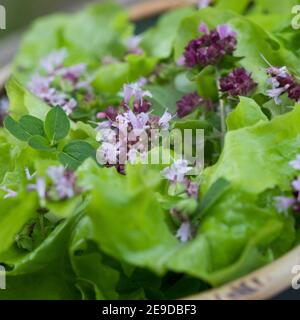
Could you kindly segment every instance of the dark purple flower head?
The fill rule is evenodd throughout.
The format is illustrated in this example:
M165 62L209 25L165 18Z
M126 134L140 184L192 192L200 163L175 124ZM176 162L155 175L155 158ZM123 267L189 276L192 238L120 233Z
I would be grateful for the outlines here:
M114 121L115 121L117 116L118 116L119 113L117 108L110 106L105 110L106 117L111 120Z
M292 88L288 90L288 94L289 98L298 102L300 102L300 84L296 84L296 85L292 87Z
M226 76L220 79L220 88L222 92L227 93L231 96L235 97L240 96L245 96L252 92L258 84L253 81L251 74L250 74L243 68L236 68L236 69Z
M201 32L205 34L197 39L191 40L185 50L184 56L186 65L191 68L197 66L204 67L208 65L215 65L221 61L226 55L231 55L235 51L237 43L236 37L236 33L227 25L219 25L216 29L209 32L208 28L203 22L199 28L200 33Z
M133 111L136 113L145 113L149 112L150 109L152 105L148 100L144 100L141 102L137 102L137 101L133 103Z
M200 97L197 92L193 92L195 93L191 93L184 96L176 103L177 105L177 114L179 118L182 118L188 115L194 111L203 101L203 98Z
M103 112L100 112L97 114L97 118L100 119L107 119L113 121L115 121L119 113L118 108L112 106L108 106Z

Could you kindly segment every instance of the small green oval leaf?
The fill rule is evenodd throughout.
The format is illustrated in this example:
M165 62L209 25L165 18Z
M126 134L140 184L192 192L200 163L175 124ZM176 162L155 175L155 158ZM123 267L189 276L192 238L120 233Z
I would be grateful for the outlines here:
M65 146L62 152L59 153L59 159L62 164L68 168L75 170L76 169L88 158L90 157L95 158L96 156L96 152L94 148L88 143L84 141L74 140Z
M69 119L66 114L61 107L53 107L48 113L46 117L45 124L45 131L48 138L51 143L52 144L64 138L68 135L70 128L70 123Z
M49 141L45 138L41 136L36 135L36 136L31 137L28 141L28 143L32 148L37 150L44 151L54 152L56 150L53 148L51 148L50 144L49 146Z
M44 124L43 121L38 118L34 117L30 115L25 115L20 119L19 123L24 130L30 135L33 136L37 135L41 136L45 136L44 128Z
M18 139L22 141L29 141L27 140L31 137L30 136L22 127L19 123L14 120L11 116L7 116L4 121L4 125L7 130L14 136Z

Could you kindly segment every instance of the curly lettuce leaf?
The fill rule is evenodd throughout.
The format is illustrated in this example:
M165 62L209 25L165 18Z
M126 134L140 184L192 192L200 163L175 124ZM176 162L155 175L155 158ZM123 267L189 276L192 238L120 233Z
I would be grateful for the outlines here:
M275 118L269 122L261 122L253 126L240 129L229 132L226 137L224 149L216 165L206 170L205 175L206 182L204 188L206 189L215 181L221 177L225 178L246 191L257 194L267 189L279 186L283 188L287 188L293 176L293 170L289 164L290 159L293 159L299 151L300 131L299 125L300 117L300 107L298 104L293 111Z

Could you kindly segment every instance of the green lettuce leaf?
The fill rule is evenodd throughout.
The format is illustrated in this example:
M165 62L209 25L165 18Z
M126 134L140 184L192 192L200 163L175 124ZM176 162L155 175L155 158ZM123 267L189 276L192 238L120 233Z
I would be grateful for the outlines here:
M228 114L226 121L228 130L236 130L245 127L254 125L260 121L268 121L268 119L264 113L261 110L260 106L253 100L249 98L244 97L240 97L240 102L236 108L232 112Z
M204 189L208 187L219 178L223 177L243 189L253 193L258 194L264 190L278 186L286 189L293 175L293 169L289 166L289 161L294 158L299 151L300 131L299 125L300 117L300 107L298 104L293 111L275 118L269 122L260 122L254 126L232 131L227 134L225 141L225 146L222 154L216 165L206 170L205 177L206 181Z

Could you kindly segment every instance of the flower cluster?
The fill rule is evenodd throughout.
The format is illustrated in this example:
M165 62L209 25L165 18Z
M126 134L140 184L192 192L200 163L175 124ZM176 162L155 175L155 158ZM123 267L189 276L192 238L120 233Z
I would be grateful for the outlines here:
M26 178L28 183L26 187L27 191L31 192L33 191L37 192L40 201L43 206L46 200L55 201L60 201L69 199L82 192L82 189L78 187L75 174L73 171L66 169L62 166L50 166L47 171L47 176L50 180L50 183L47 183L47 179L43 177L38 177L35 173L31 175L28 168L25 169ZM1 188L6 194L4 196L5 199L12 198L18 196L18 192L15 191L5 186ZM35 179L34 183L31 182Z
M225 93L233 97L242 96L246 96L250 93L255 89L257 85L254 81L249 73L243 68L237 68L234 70L226 76L221 78L220 81L220 90Z
M204 35L200 37L189 42L186 48L184 53L184 57L185 65L191 68L197 66L204 67L210 65L215 65L219 63L226 55L232 55L236 48L237 43L236 34L228 25L220 25L215 29L210 32L206 24L202 23L199 28L199 32L204 33Z
M0 127L4 126L3 125L3 122L8 113L9 105L8 99L5 96L4 98L0 98Z
M208 111L212 109L212 102L203 98L199 96L197 92L193 92L183 96L180 100L178 100L176 104L177 106L177 115L179 118L183 118L191 113L196 110L198 106L204 105Z
M279 105L282 103L280 96L287 93L289 98L298 102L300 102L300 85L292 75L288 71L286 67L271 67L267 69L267 73L269 77L268 82L273 88L267 91L268 96L274 99L275 103Z
M125 170L124 166L127 162L134 163L139 159L145 159L149 150L149 140L156 138L152 136L153 130L168 130L170 121L172 118L171 114L166 111L161 117L150 114L151 103L143 98L151 97L151 92L143 90L140 83L125 84L122 94L123 100L120 108L109 107L103 112L98 113L98 118L105 120L100 122L97 129L98 133L97 138L101 145L97 153L97 158L98 162L107 166L116 166L119 172L124 174Z
M161 172L164 177L169 181L171 186L178 187L179 184L179 189L183 190L183 194L181 203L176 207L171 210L171 214L176 220L180 222L180 226L176 233L176 237L182 242L186 242L192 239L193 235L193 228L190 222L188 216L183 212L186 210L190 210L191 207L193 211L198 200L199 194L199 184L191 180L187 175L193 168L188 166L188 161L183 159L177 159L171 166L166 168Z
M85 64L81 64L65 67L64 65L64 61L67 55L67 51L63 49L53 53L41 60L40 65L41 70L31 78L31 80L28 86L31 92L51 106L60 106L69 116L78 105L76 98L80 94L87 103L93 99L93 91L90 83L91 79L87 78L85 74L87 69Z
M287 212L290 208L291 209L296 213L300 213L300 175L299 175L292 181L291 185L293 194L291 197L283 196L275 197L276 207L278 211L278 212L283 213ZM290 164L294 169L299 171L300 169L300 155L297 155L296 159L290 162Z

